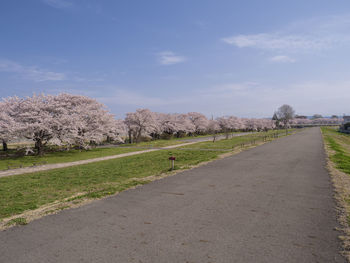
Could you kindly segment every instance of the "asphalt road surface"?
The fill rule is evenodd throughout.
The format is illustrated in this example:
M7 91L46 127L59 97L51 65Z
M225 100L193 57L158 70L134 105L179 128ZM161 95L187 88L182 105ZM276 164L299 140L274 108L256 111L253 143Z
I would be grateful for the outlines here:
M118 262L122 263L133 262L163 263L168 262L199 263L280 262L322 262L329 263L346 261L339 255L340 244L337 238L335 204L332 198L332 189L328 173L325 169L325 157L319 128L312 128L307 130L246 151L234 156L216 161L204 166L175 175L120 194L76 209L66 210L56 215L48 216L21 227L16 227L0 233L0 262Z

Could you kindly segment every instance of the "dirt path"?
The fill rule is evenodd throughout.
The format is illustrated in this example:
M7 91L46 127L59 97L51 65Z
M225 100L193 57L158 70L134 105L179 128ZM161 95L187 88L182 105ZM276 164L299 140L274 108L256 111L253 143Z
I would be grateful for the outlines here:
M133 152L126 153L115 155L108 156L77 161L64 163L50 164L32 167L27 167L16 169L1 171L0 172L0 178L3 177L20 174L31 173L35 172L48 170L73 166L85 164L102 161L106 160L115 159L146 153L160 150L165 149L171 149L175 148L189 145L194 144L199 142L197 140L196 142L192 142L174 145L164 147L160 148L150 149Z
M66 210L56 215L47 216L22 227L15 227L0 233L0 262L139 262L148 263L187 262L244 263L248 262L289 263L331 263L345 262L339 251L338 231L333 230L337 227L335 207L329 175L325 167L325 156L320 132L318 128L311 128L291 136L285 137L227 158L212 162L204 166L177 174L90 204L76 209Z
M158 148L144 150L115 155L108 156L77 161L71 162L53 164L49 164L37 166L27 167L15 169L0 171L0 178L13 175L31 173L35 172L48 170L73 166L85 164L102 161L106 160L115 159L151 152L160 150L177 148L180 147L198 143L201 142L211 141L213 137L201 137L203 138L189 139L185 139L185 143L163 147L156 147ZM234 137L247 135L254 134L252 133L239 133L237 134L230 135L230 137ZM221 136L216 139L220 140L225 138L225 136ZM140 147L131 147L137 149Z

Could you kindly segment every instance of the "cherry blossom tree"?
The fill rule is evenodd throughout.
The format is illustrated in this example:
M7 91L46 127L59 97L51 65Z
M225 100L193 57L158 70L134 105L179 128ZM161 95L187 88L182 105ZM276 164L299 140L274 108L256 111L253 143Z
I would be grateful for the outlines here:
M4 99L4 100L0 102L0 141L2 141L3 149L5 151L9 150L8 149L7 145L8 141L15 139L17 137L17 133L19 129L19 123L16 122L15 116L15 112L16 106L19 102L19 100L16 96L12 98Z
M15 127L16 133L18 137L25 138L33 140L38 154L42 156L44 147L49 143L59 145L78 145L83 148L91 142L101 142L113 129L114 117L106 110L104 106L93 99L84 96L67 94L51 95L36 95L22 99L15 98L11 98L7 101L12 105L12 117L16 125L11 125L8 127Z
M225 134L226 135L226 139L228 139L230 133L231 133L236 130L241 130L245 128L245 121L235 116L227 116L223 117L219 117L217 120L219 125L221 129Z
M63 144L70 145L74 144L84 148L91 143L99 143L109 136L110 137L118 136L118 133L123 131L117 129L117 123L121 125L121 121L117 122L112 114L110 114L104 105L89 97L79 95L61 94L60 95L52 97L52 105L54 105L56 113L55 115L60 125L54 126L55 138L62 142Z
M53 111L55 109L51 102L52 96L38 95L34 95L33 97L29 97L20 101L16 106L16 112L15 117L17 122L22 125L18 131L20 135L28 139L32 139L35 143L35 147L37 150L39 155L43 154L43 148L54 136L54 131L55 127L59 126L59 121L56 117Z
M231 122L229 117L220 117L217 119L218 125L219 125L221 130L225 133L226 137L227 140L229 136L229 134L231 131L232 127Z
M213 137L213 142L215 142L217 135L217 134L220 130L220 126L218 121L216 120L209 120L208 122L208 126L207 131L210 135L211 133Z
M175 135L178 137L180 137L187 134L191 134L195 132L196 131L196 127L194 124L186 114L166 114L162 124L164 128L164 132Z
M178 113L171 114L157 113L153 113L153 122L150 135L154 139L158 139L163 137L169 138L173 136L180 137L186 134L193 133L195 132L195 127L186 114L176 114Z
M129 140L130 144L132 142L132 138L134 138L136 142L140 142L142 136L148 136L155 130L156 126L156 122L154 113L153 113L148 109L139 109L135 111L137 112L131 113L127 113L127 115L125 119L125 123L127 127L129 135Z
M203 114L195 112L189 112L187 115L190 121L191 121L195 128L195 132L198 134L205 132L207 129L208 123L208 119Z
M187 114L175 114L176 116L175 115L177 122L178 126L177 131L177 137L181 137L183 135L188 134L192 134L196 132L196 127L195 125L188 116Z
M153 139L160 139L161 137L164 133L170 136L172 136L174 132L175 127L174 127L172 115L170 114L158 113L154 113L154 128L152 134L151 134Z
M0 139L2 142L3 147L3 151L7 151L8 150L7 143L9 139L9 135L10 133L9 128L11 127L12 119L8 114L6 110L6 107L5 102L0 102Z
M126 137L127 135L127 128L124 121L125 120L119 119L115 120L111 120L112 122L111 126L107 135L110 139L115 141L124 142L123 137Z

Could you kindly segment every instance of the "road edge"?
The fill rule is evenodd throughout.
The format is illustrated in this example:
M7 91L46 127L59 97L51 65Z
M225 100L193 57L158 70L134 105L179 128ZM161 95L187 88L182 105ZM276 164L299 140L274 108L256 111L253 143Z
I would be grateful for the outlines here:
M331 161L330 157L332 156L333 152L328 143L325 139L322 130L321 131L322 138L324 150L326 154L326 168L330 176L333 188L333 197L335 201L337 217L337 220L340 226L335 229L342 233L342 234L338 236L341 242L341 249L340 253L344 256L346 260L350 263L350 228L349 224L350 212L350 204L345 199L349 199L350 193L350 176L347 174L337 169L335 163Z

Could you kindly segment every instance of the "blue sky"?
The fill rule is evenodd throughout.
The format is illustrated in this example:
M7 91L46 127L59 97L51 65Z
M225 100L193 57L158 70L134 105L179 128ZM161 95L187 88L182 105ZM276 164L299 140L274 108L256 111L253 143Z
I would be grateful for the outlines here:
M285 103L292 105L299 114L311 115L317 113L325 115L350 113L350 4L348 0L327 1L321 0L295 1L265 0L228 0L175 0L124 1L112 0L13 0L0 2L0 87L1 97L14 96L29 96L35 93L55 94L65 92L90 96L106 104L117 117L123 117L125 113L144 107L161 112L184 112L195 111L202 112L209 116L234 115L241 117L270 117L276 108Z

